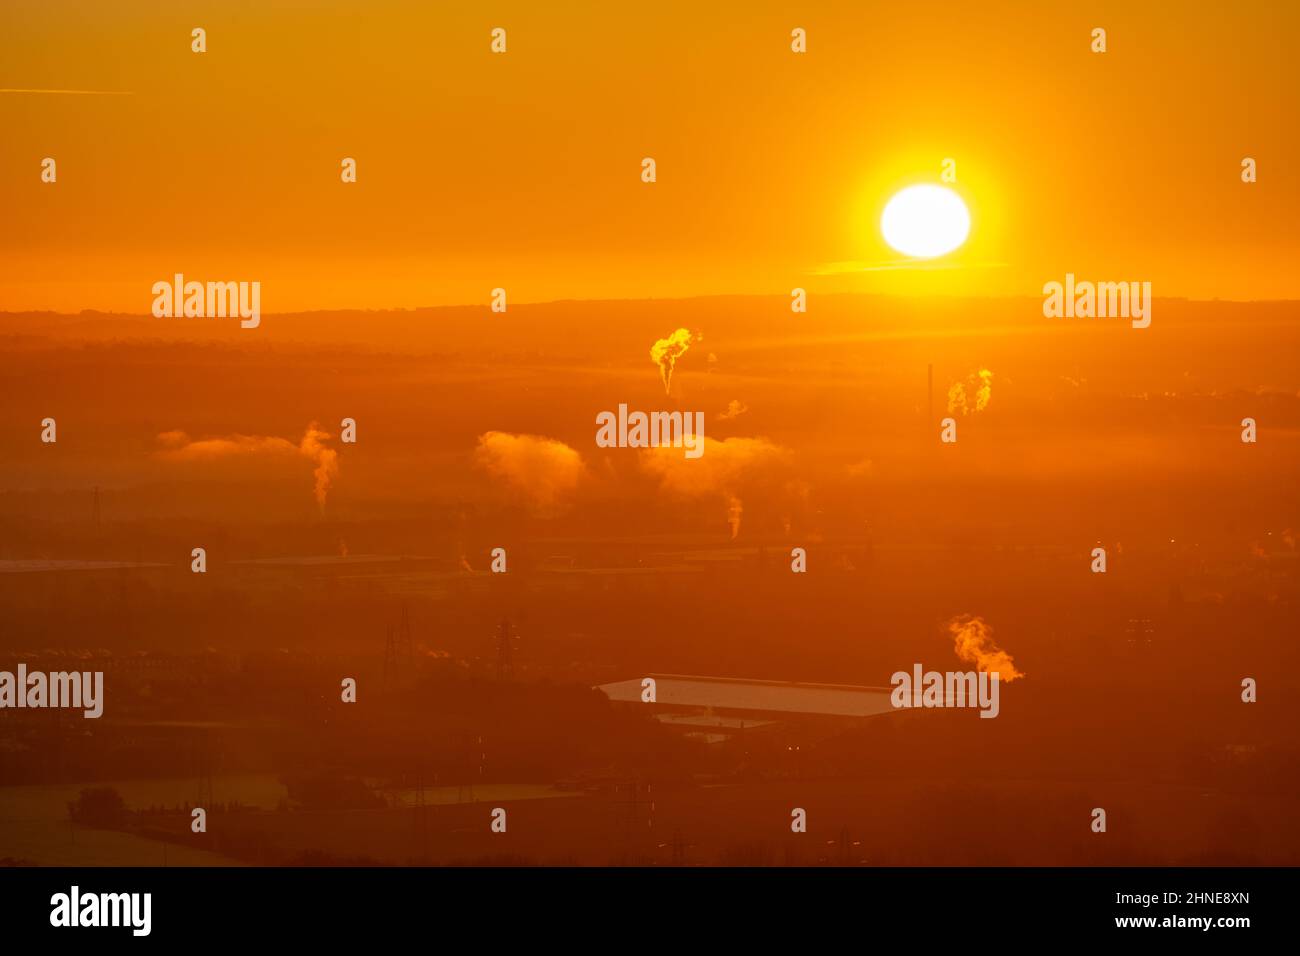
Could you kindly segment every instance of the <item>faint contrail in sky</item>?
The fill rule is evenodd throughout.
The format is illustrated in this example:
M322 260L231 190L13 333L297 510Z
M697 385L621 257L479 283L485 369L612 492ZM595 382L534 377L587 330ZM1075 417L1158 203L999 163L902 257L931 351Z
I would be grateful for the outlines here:
M133 91L111 91L89 90L47 89L0 89L0 94L7 93L52 94L87 95L133 95Z

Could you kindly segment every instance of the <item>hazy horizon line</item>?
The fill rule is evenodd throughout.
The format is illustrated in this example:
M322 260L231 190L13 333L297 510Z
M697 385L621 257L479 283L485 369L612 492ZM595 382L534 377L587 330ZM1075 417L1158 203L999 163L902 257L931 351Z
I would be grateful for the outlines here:
M511 302L511 308L574 304L669 302L687 302L708 299L787 299L789 293L712 293L693 295L659 297L655 296L639 297L561 298ZM263 310L262 314L284 316L347 312L384 313L405 313L446 309L489 309L491 303L485 300L476 302L450 303L410 306L330 306L271 311ZM947 293L913 294L895 294L875 292L832 292L815 294L817 298L863 298L903 300L994 301L1028 299L1038 301L1040 294L969 295ZM0 309L0 316L45 314L67 316L91 314L150 319L156 318L149 313L124 311L91 307L84 307L74 312L40 308L20 309ZM1300 304L1300 298L1233 299L1216 297L1207 298L1171 295L1151 297L1158 301L1240 305Z

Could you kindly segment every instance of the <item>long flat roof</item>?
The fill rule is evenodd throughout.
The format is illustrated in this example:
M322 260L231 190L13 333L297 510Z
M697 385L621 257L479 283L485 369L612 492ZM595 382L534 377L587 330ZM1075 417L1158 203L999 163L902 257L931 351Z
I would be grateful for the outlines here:
M655 680L656 705L734 710L859 717L872 716L895 711L890 702L891 688L863 686L770 681L683 675L648 674ZM643 677L600 685L596 688L612 701L641 703Z

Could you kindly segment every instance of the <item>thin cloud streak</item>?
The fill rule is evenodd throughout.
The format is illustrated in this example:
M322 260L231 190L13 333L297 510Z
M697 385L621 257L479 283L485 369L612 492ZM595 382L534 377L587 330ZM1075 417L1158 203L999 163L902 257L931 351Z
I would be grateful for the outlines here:
M944 263L921 260L900 260L886 263L869 263L848 261L827 263L818 267L808 274L817 275L838 275L868 272L907 270L929 271L934 270L983 269L1006 268L1010 264L1002 262L978 263Z

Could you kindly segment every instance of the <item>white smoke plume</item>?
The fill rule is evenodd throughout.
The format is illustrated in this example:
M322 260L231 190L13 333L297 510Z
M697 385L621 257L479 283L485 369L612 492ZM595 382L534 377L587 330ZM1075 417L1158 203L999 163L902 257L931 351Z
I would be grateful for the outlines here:
M560 441L540 436L491 431L479 436L474 462L526 504L532 512L540 516L551 516L565 505L582 477L584 469L579 452Z
M740 400L734 399L729 402L727 409L717 416L718 421L734 420L744 414L749 410L747 405Z
M289 439L273 436L253 436L237 434L224 437L193 440L183 431L177 430L160 433L157 438L164 447L158 456L170 461L209 461L240 456L286 456L296 454L309 459L313 465L314 486L313 494L319 508L323 511L330 488L339 471L337 451L324 444L332 439L329 434L321 430L316 422L310 422L297 446Z
M742 493L766 480L770 483L789 456L789 451L763 438L736 437L720 440L705 437L704 452L697 460L685 459L678 450L670 447L646 449L640 459L641 467L648 473L658 478L661 489L671 494L688 498L705 498L717 496L725 505L727 522L733 540L739 535L744 508Z
M1009 682L1024 676L1016 667L1010 655L996 646L992 638L992 629L981 617L974 615L959 615L948 622L947 629L954 638L954 650L959 660L975 664L980 672L998 673L1001 682Z

